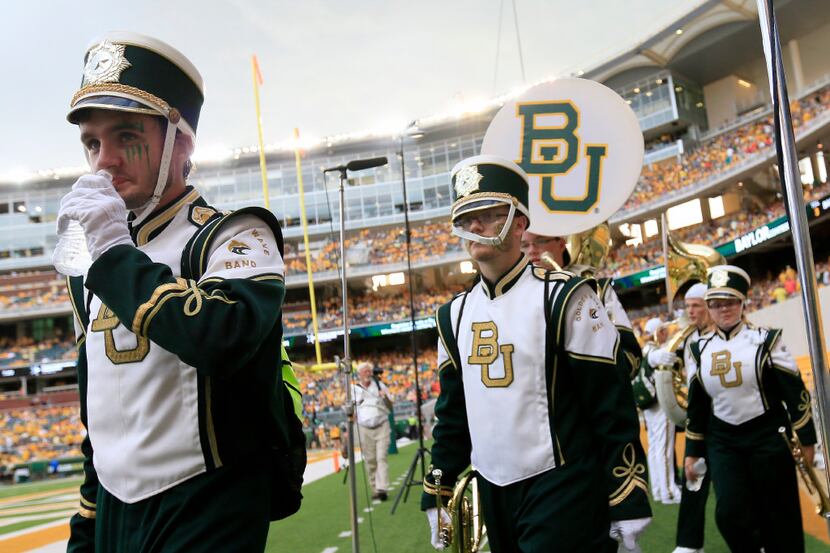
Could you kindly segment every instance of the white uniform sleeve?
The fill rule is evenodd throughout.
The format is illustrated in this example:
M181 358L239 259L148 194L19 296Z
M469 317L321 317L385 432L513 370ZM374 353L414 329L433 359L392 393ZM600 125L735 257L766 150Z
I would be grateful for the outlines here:
M619 340L619 334L615 326L611 321L599 298L587 283L578 286L569 300L566 308L565 319L566 323L565 342L565 350L570 354L583 357L592 358L608 362L614 362Z
M779 369L793 374L794 375L799 375L800 373L799 369L795 360L791 353L786 348L780 335L773 345L770 355L773 366Z
M620 301L618 296L614 290L612 285L609 284L605 289L604 298L604 304L611 320L616 325L629 329L633 328L631 323Z
M285 271L284 262L280 254L274 234L261 220L252 216L242 216L221 229L220 233L214 242L207 267L203 278L250 278L266 273L284 275Z

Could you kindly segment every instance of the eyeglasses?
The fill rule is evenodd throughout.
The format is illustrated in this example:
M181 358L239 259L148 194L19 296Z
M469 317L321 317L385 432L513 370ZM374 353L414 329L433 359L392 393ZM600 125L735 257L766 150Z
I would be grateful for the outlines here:
M497 212L489 210L484 210L475 213L467 214L461 216L453 222L453 226L460 228L466 231L470 229L475 221L478 221L482 226L487 227L492 226L494 223L502 221L506 219L509 213L501 212Z
M737 307L741 304L741 300L712 300L706 304L710 310L714 310L731 309Z
M520 245L522 250L527 250L533 247L541 249L548 244L552 242L562 240L558 237L541 237L528 241L522 241Z

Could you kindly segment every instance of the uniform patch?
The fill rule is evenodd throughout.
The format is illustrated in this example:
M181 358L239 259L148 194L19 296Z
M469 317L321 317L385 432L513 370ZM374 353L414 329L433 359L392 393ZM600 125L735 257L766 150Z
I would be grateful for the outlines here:
M194 206L191 211L190 216L190 220L199 226L203 226L217 211L212 208L199 206Z
M246 255L252 249L246 244L238 240L231 240L228 245L228 250L232 253L239 255Z

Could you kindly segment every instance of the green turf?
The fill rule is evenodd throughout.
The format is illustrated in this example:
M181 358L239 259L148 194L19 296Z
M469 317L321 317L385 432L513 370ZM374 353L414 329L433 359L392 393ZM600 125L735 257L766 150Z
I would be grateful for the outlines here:
M78 488L81 482L81 478L67 478L56 480L52 480L40 482L10 485L0 487L0 499L29 494L36 493L58 489L71 487Z
M351 537L337 537L342 532L350 529L348 494L348 484L344 485L342 473L329 476L308 485L304 489L305 498L300 513L286 520L272 524L266 550L270 553L321 553L328 547L337 547L337 553L346 553L352 550ZM359 500L358 515L365 520L359 525L360 550L365 553L417 553L434 551L428 543L428 527L425 516L419 511L420 487L412 487L408 502L400 504L395 515L390 515L389 511L398 489L394 490L389 501L380 505L371 513L372 533L368 514L362 511L367 506L365 481L361 464L359 464L358 492ZM678 507L653 504L655 519L641 539L643 553L670 553L674 547L675 529ZM707 553L728 553L728 549L719 534L714 521L714 501L709 500L707 507L707 520L705 549ZM415 452L413 446L401 448L400 453L389 457L390 477L392 481L405 472ZM806 553L830 553L830 546L806 535Z

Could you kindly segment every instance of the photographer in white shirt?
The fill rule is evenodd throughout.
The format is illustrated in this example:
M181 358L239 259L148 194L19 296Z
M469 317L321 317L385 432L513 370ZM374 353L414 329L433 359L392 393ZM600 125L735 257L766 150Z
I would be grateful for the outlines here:
M372 364L363 362L358 365L358 377L354 387L354 393L359 443L368 472L368 479L372 488L372 498L386 501L389 486L387 457L391 430L389 420L389 414L392 409L391 395L387 386L374 376Z

